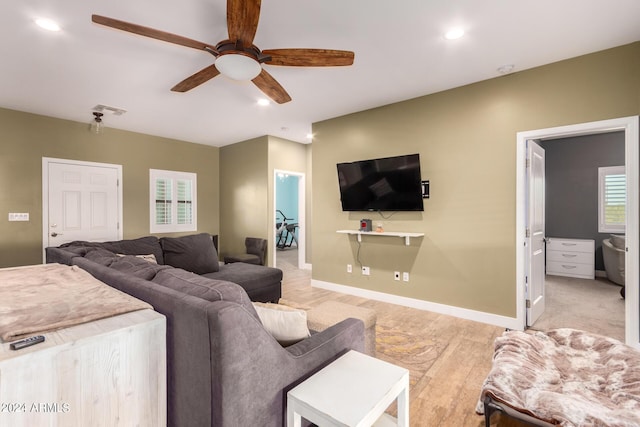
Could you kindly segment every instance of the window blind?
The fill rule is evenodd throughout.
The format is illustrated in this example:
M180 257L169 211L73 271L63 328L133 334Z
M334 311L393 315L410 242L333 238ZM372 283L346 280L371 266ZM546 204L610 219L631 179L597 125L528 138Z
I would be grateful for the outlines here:
M156 179L155 184L156 195L155 200L155 223L161 225L172 224L172 181L169 179Z
M604 204L605 222L610 225L625 225L626 188L626 179L624 174L606 174L604 180Z
M182 180L176 180L177 186L177 224L191 224L193 219L192 206L192 186L190 180Z
M626 175L624 166L614 166L610 167L598 167L598 232L603 233L624 233L626 225Z

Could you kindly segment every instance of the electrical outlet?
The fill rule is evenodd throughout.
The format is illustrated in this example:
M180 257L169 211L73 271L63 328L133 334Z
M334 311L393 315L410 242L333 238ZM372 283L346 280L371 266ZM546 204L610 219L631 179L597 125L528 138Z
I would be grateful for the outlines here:
M405 282L409 282L409 272L403 272L403 281Z
M400 273L399 271L395 271L394 274L394 280L399 281L400 279Z
M370 268L367 266L363 266L362 269L362 274L366 276L369 276L370 274Z
M351 264L347 264L347 273L352 273L352 266Z

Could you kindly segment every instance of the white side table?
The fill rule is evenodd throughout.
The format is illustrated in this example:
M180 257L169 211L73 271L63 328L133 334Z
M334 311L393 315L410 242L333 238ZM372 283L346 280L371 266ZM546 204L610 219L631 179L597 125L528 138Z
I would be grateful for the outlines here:
M287 427L301 427L301 417L320 426L361 427L376 425L376 422L388 424L390 416L383 413L393 401L397 399L398 412L397 425L401 427L409 427L409 374L408 370L355 351L350 351L288 392L287 397Z

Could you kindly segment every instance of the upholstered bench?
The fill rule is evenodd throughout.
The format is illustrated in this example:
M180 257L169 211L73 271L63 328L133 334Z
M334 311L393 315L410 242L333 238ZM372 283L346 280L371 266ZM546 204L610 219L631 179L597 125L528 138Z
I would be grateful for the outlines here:
M363 321L365 329L365 353L375 357L376 351L376 334L375 329L377 317L375 310L334 301L327 301L311 309L307 313L307 322L309 329L319 332L348 318L355 318Z

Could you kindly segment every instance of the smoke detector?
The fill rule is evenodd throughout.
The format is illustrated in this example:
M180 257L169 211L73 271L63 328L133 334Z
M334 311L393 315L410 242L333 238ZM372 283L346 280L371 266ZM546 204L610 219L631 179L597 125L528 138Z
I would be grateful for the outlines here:
M506 64L497 68L497 72L503 75L511 73L514 70L515 66L514 64Z

